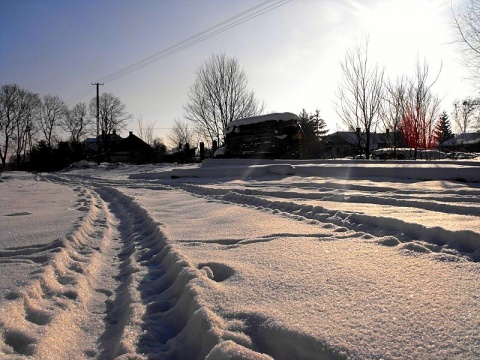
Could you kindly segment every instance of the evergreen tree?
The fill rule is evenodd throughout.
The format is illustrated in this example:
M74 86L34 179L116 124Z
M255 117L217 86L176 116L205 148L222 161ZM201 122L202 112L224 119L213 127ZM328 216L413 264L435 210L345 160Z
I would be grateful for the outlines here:
M154 138L152 147L154 151L154 161L156 162L160 162L164 161L167 148L162 139L160 138Z
M325 128L327 127L325 120L320 117L320 110L316 109L315 112L310 114L305 111L303 108L299 115L300 121L300 125L302 129L301 152L302 159L303 158L309 159L319 157L321 150L321 139L329 131Z
M310 121L315 124L315 133L317 137L321 139L324 136L328 133L327 125L325 120L320 117L320 110L316 109L315 112L310 115Z
M434 131L436 143L441 144L446 141L454 137L454 134L452 133L450 121L446 112L444 111L443 111L440 116L437 122Z

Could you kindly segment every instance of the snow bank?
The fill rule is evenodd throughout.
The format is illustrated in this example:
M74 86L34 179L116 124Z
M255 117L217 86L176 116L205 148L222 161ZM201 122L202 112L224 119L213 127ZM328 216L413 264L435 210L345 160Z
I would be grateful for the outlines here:
M156 173L138 173L129 175L129 179L138 179L153 180L163 178L169 175L173 178L195 177L200 178L215 178L220 177L245 179L251 177L258 177L270 175L287 175L328 177L351 179L386 178L421 180L444 180L470 182L480 182L480 162L456 164L449 162L442 163L436 162L391 163L369 162L322 162L313 163L301 161L249 160L223 159L210 159L203 162L200 167L177 168Z
M295 167L288 164L270 164L268 165L236 166L214 167L205 167L185 169L180 168L178 169L173 169L170 174L172 178L191 177L229 177L244 178L264 176L273 174L274 175L281 175L286 176L295 174Z
M444 180L474 182L480 182L480 167L476 166L467 166L463 167L453 166L443 166L436 164L422 164L416 165L406 165L400 166L378 165L377 164L370 166L366 165L360 166L331 166L305 165L295 166L297 174L305 176L337 177L342 178L358 178L362 179L376 177L402 179L427 180Z

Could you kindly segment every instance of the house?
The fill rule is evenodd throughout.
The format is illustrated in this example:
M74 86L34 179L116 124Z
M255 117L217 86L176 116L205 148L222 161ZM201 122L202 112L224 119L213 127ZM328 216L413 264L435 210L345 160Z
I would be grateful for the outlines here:
M230 122L225 129L225 148L224 157L243 158L298 158L300 151L300 141L302 134L298 116L292 113L284 112L286 113L275 113L239 119Z
M100 135L96 138L87 138L82 142L84 146L86 151L93 154L97 154L97 142L99 147L98 151L101 153L103 152L103 148L104 138L110 146L110 147L115 146L123 140L125 139L117 134L115 130L113 130L112 134L104 134Z
M439 145L439 148L445 151L449 151L449 152L453 151L474 152L480 152L480 132L475 133L465 133L455 136L455 137L444 142Z
M123 138L114 131L111 135L107 135L110 149L106 151L102 151L99 155L92 156L98 160L110 162L122 162L139 164L153 161L154 155L154 151L152 147L130 131L128 138ZM104 135L97 138L88 138L83 142L88 152L89 149L91 154L96 154L97 139L101 150L103 146L103 140L105 136Z
M154 152L152 147L141 139L135 135L130 131L128 137L113 145L112 145L109 155L111 162L123 162L139 164L151 162L153 160Z
M357 132L349 131L340 131L326 135L322 140L325 151L325 157L330 158L335 158L352 157L357 155L361 155L365 153L366 138L365 133L358 134ZM396 147L405 146L404 142L400 135L401 134L388 132L382 133L370 133L370 143L369 145L370 153L375 150L382 148Z

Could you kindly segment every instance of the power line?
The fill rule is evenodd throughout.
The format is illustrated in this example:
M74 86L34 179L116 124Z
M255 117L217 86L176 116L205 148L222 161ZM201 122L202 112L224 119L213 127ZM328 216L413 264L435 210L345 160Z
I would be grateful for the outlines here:
M243 15L274 0L267 0L262 3L253 7L226 20L192 36L179 42L148 57L134 63L118 71L100 79L100 80L104 81L111 77L116 76L120 73L124 72L141 65L176 48L197 38L207 33L220 26L233 20L238 17Z
M94 92L89 83L89 85L85 87L79 91L75 94L66 99L66 103L68 106L73 105L84 98L88 95Z
M110 82L127 75L133 72L141 69L155 62L159 61L176 53L194 45L198 43L232 28L263 14L289 2L293 0L282 0L280 5L273 7L273 5L269 8L250 15L248 18L241 19L231 24L230 24L202 37L177 48L158 57L150 60L141 65L118 74L113 74L100 80L104 81L108 81Z
M196 44L228 30L245 22L253 19L286 4L293 0L266 0L261 3L231 17L213 26L175 44L163 50L134 63L111 74L98 79L98 82L110 82L134 72L172 55ZM68 103L72 104L80 100L93 91L90 86L87 86L68 99Z
M207 39L223 32L242 23L252 19L285 4L293 0L268 0L260 4L251 8L201 32L146 58L116 72L104 77L98 80L105 82L112 81L141 69L153 63L163 59ZM273 1L275 1L273 4L263 7L265 5Z

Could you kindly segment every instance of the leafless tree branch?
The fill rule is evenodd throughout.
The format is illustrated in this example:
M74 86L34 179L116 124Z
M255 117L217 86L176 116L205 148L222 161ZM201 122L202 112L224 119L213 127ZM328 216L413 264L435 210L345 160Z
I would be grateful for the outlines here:
M345 58L341 63L343 78L337 93L338 102L336 104L336 109L337 113L345 124L350 129L359 129L364 132L365 138L358 138L363 144L366 157L369 158L370 154L370 141L371 133L375 128L382 115L383 109L383 102L385 89L384 84L384 69L379 68L378 64L371 66L369 61L368 46L368 37L367 37L346 52Z
M453 26L456 32L457 36L456 42L459 46L465 66L470 70L470 79L476 88L480 87L480 0L468 0L455 9L452 3L451 10L453 22Z
M225 54L213 55L198 68L196 79L189 92L187 105L184 107L186 119L192 122L206 134L211 141L217 140L219 144L223 137L223 132L228 123L234 120L241 118L258 115L263 111L263 104L260 105L253 92L247 89L248 81L245 73L240 67L238 61L234 58L227 58Z

